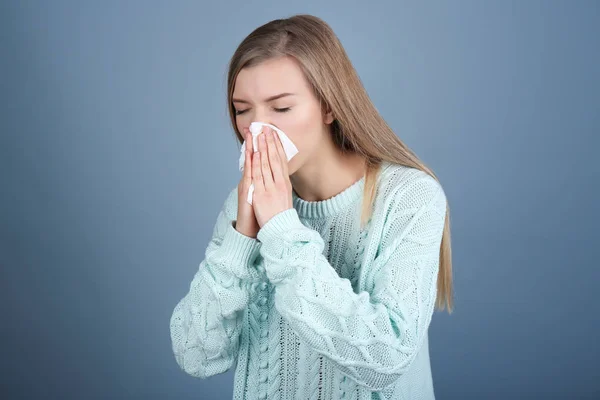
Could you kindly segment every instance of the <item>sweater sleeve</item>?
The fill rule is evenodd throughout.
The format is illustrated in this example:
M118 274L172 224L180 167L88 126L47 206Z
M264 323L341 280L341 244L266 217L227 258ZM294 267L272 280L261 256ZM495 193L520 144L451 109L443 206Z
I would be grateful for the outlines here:
M410 366L421 346L432 317L436 296L440 251L446 208L446 197L438 182L429 176L393 190L391 205L386 211L382 237L374 262L366 266L375 282L371 291L354 292L348 279L340 277L323 254L324 242L319 233L302 224L295 209L288 209L276 215L263 226L257 237L263 244L260 251L265 260L266 275L275 286L275 307L300 337L316 351L329 358L343 373L370 390L381 390L394 383Z
M239 338L242 327L244 311L248 306L249 292L246 286L254 269L248 267L256 260L261 244L257 239L243 235L235 229L235 221L227 216L227 208L236 209L233 192L218 215L211 239L205 251L205 257L201 262L192 280L187 293L176 305L170 319L170 331L173 351L178 364L185 372L195 377L204 378L225 372L234 365L239 347Z

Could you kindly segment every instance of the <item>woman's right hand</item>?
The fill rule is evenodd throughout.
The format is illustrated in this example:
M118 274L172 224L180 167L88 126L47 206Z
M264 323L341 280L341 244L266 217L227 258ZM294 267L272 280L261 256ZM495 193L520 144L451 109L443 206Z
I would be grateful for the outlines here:
M260 227L256 219L253 206L246 201L249 189L252 182L252 158L254 153L252 135L247 128L244 128L244 134L246 138L245 159L243 174L238 186L238 205L237 220L234 228L239 232L249 237L256 238Z

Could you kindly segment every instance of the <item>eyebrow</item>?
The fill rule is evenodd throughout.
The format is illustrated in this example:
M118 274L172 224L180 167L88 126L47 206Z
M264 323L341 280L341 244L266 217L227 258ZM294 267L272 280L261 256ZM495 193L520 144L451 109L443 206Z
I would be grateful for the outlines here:
M286 96L292 96L296 94L285 92L287 93L281 93L270 97L264 100L265 102L269 102ZM233 98L232 101L233 102L250 104L250 102L246 101L247 100Z

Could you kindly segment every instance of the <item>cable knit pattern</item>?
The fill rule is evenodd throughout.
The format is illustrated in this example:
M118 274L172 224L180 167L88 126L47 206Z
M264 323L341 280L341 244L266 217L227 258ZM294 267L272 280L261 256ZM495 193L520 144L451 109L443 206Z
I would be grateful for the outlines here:
M281 369L282 367L282 363L281 354L283 345L281 335L281 325L284 321L280 318L276 318L277 325L269 330L270 335L269 338L269 342L273 344L270 348L268 363L269 373L268 379L269 383L268 394L268 399L278 400L281 399L281 389L282 381L281 377L282 373Z
M435 305L440 247L446 209L446 196L437 180L419 170L385 162L378 177L373 213L367 225L361 229L359 223L364 177L330 199L316 202L304 201L293 192L293 207L274 216L261 228L256 239L244 236L234 229L237 206L237 188L231 191L219 215L205 257L192 280L189 291L175 307L171 320L171 338L176 361L190 375L203 378L224 372L236 364L234 399L434 399L427 334Z

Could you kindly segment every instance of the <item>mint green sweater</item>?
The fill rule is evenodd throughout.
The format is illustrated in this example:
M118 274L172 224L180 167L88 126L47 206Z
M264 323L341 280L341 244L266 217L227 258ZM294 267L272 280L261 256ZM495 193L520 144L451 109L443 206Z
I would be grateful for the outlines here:
M245 236L235 229L237 214L237 187L230 192L217 218L212 237L187 293L175 306L170 322L173 355L182 370L195 377L206 378L235 368L234 399L411 399L435 399L429 355L428 330L434 309L441 240L446 209L446 199L443 189L436 180L420 170L384 162L378 178L373 214L362 230L359 221L365 177L325 201L304 201L293 192L293 208L278 213L260 229L256 239Z

